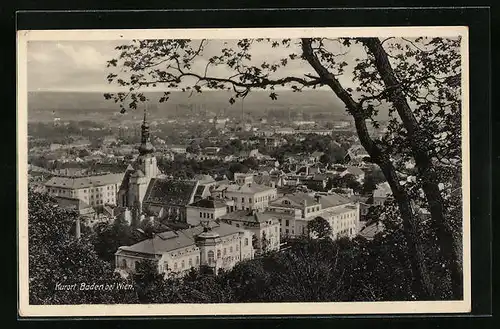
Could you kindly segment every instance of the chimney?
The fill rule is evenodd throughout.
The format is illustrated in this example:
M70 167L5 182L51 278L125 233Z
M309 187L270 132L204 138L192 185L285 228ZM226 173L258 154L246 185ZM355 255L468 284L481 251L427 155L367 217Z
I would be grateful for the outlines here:
M75 229L75 233L76 239L80 239L81 237L81 227L80 218L77 218L76 223Z

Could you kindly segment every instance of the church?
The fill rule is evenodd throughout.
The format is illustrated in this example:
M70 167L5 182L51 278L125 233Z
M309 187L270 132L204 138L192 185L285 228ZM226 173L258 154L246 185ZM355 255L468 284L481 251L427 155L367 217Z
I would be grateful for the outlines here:
M126 170L117 195L117 204L123 211L124 217L131 223L138 223L142 218L153 216L161 221L166 220L170 220L184 222L186 221L185 207L194 201L198 185L198 181L186 181L169 179L159 171L157 160L154 154L155 149L151 143L149 126L145 109L143 122L141 126L141 143L138 148L139 155L135 162L129 165Z

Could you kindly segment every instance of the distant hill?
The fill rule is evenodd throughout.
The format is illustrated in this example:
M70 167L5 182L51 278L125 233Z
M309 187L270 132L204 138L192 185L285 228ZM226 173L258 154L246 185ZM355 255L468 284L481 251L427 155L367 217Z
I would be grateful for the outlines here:
M287 91L276 91L278 99L273 101L269 96L268 92L262 91L251 92L244 101L243 112L262 113L267 110L278 109L301 111L312 113L327 112L340 116L347 116L344 105L331 91L323 90L297 92ZM97 112L106 112L110 114L119 112L119 106L111 100L104 100L103 93L91 92L28 92L28 107L30 120L38 114L51 112L55 115L62 116L71 114L75 115L81 111L87 114ZM158 99L162 96L162 92L151 92L145 93L150 100L150 109L157 114L174 114L187 108L196 111L196 109L210 111L216 113L236 114L242 111L241 99L232 105L228 101L231 95L228 91L205 91L201 93L193 93L191 97L189 92L173 91L168 102L159 104Z

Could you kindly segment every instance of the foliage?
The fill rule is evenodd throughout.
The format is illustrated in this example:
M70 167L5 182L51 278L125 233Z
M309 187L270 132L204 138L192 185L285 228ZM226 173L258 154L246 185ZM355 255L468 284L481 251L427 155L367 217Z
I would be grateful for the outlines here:
M114 254L120 246L132 245L140 240L140 235L133 230L124 219L117 218L110 224L106 222L97 223L94 227L93 242L97 255L105 261L113 263L115 258Z
M308 222L307 227L309 234L319 239L331 238L332 234L332 228L328 222L327 220L322 217L317 217L312 220Z
M99 259L88 236L84 235L78 240L71 232L78 215L74 212L65 210L59 207L52 198L45 194L29 191L28 195L29 263L29 294L30 304L84 304L131 303L135 302L135 295L130 291L104 290L89 290L81 289L83 283L87 285L102 285L125 282L115 274L110 264ZM58 289L58 285L72 285L71 290L64 290Z

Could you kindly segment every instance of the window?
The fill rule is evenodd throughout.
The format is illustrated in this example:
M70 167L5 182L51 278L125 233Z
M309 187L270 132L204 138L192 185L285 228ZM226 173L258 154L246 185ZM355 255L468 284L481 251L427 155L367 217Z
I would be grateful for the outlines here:
M174 270L177 270L177 262L175 262L174 265Z
M248 242L249 242L248 238L245 238L245 246L248 246Z
M278 228L279 227L275 226L275 233L277 233Z
M214 214L212 212L210 215L211 220L212 219L214 218Z
M242 203L244 203L244 197L242 197L241 200Z
M192 267L193 266L192 261L191 257L190 259L189 257L189 267Z
M252 203L252 198L249 198L249 203Z
M240 224L238 223L236 223L236 227L240 227Z
M136 261L134 263L134 270L137 270L138 264L140 262Z
M286 219L285 226L289 226L289 220L287 220Z
M286 229L286 234L289 234L289 229Z
M239 247L237 243L236 245L236 251L240 250L239 249Z
M225 256L227 254L227 250L225 247L223 250L223 255Z
M215 263L214 256L214 251L210 250L209 252L208 250L208 264L210 265L214 263Z
M199 264L199 256L196 256L196 264Z
M121 265L123 266L120 266L124 269L128 268L127 267L127 263L126 259L122 259L122 264Z
M220 259L221 257L221 250L217 250L217 259Z
M230 253L234 252L233 251L233 247L231 245L230 249Z
M185 260L182 260L181 263L181 269L184 269L185 267Z

